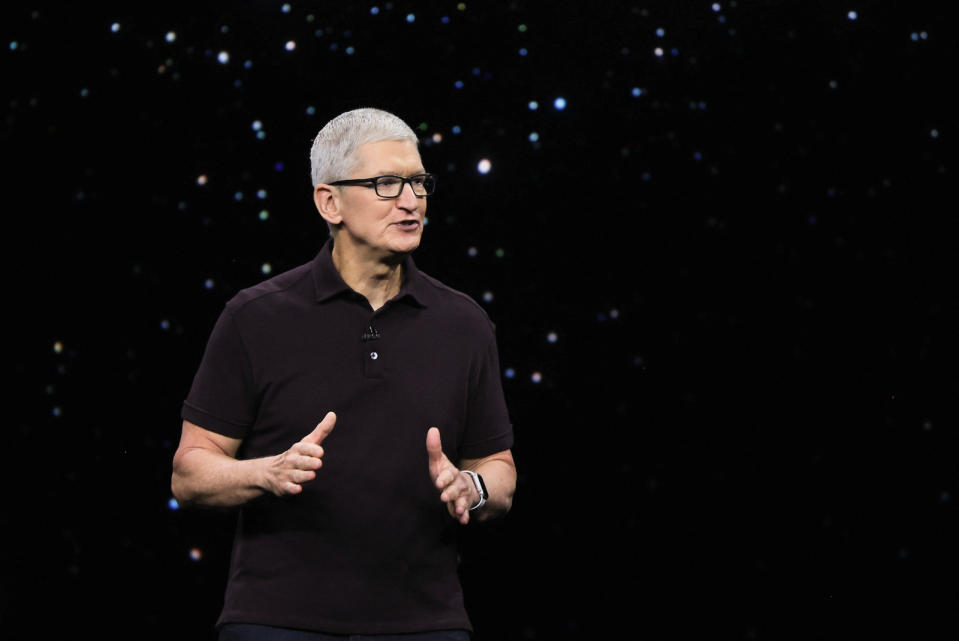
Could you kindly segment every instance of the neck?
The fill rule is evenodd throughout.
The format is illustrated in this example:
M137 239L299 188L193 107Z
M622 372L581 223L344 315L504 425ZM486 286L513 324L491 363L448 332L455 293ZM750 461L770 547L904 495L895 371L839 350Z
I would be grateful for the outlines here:
M403 267L405 256L378 259L364 258L357 253L341 249L342 244L333 243L332 260L341 277L350 288L364 296L370 304L374 311L379 309L388 301L399 293L404 279L404 271Z

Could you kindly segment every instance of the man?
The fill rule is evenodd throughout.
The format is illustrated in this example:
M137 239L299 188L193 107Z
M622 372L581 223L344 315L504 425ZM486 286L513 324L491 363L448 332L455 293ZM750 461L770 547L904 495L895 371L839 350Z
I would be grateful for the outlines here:
M512 430L502 392L494 328L483 310L471 299L417 270L410 256L421 241L427 204L436 179L424 169L414 132L396 116L377 109L357 109L334 118L316 135L311 154L314 202L333 236L313 261L240 292L228 302L213 331L182 412L182 437L173 462L172 489L180 504L240 508L225 603L217 625L223 640L317 640L349 635L402 635L408 640L467 639L471 630L457 574L456 527L508 512L517 478L511 452Z

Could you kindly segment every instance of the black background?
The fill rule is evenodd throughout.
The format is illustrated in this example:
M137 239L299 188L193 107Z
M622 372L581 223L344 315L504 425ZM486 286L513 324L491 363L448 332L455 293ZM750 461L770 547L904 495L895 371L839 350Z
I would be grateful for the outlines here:
M498 327L504 384L515 427L519 481L514 510L505 521L464 530L463 579L477 639L950 639L959 634L957 580L957 252L953 227L957 106L954 95L955 41L941 3L868 2L471 2L452 2L257 2L166 4L7 3L2 10L2 90L8 343L13 349L9 408L1 637L13 639L95 637L211 639L227 572L232 516L170 509L170 464L179 434L179 410L217 314L236 290L311 259L327 235L310 199L308 152L313 135L328 119L347 109L373 105L398 114L423 135L422 156L441 179L417 262L422 269L481 301Z

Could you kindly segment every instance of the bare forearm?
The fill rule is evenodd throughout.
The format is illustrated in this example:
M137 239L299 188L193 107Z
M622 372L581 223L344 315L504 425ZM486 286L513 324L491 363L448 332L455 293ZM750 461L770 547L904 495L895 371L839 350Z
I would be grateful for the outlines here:
M516 485L516 469L512 462L498 459L484 461L472 467L468 468L482 476L489 496L485 505L474 512L471 517L481 521L501 516L507 513L511 508Z
M225 508L240 506L264 494L263 469L268 459L238 460L228 456L200 448L177 452L173 465L172 490L175 498L184 506L199 506Z

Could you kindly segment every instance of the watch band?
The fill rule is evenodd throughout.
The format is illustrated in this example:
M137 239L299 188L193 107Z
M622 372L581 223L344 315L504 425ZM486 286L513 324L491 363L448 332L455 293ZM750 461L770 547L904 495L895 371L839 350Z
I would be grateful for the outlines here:
M488 492L481 476L475 472L468 470L461 470L465 473L470 476L477 491L480 497L478 502L474 505L470 507L470 511L476 510L482 507L486 502L488 498Z

